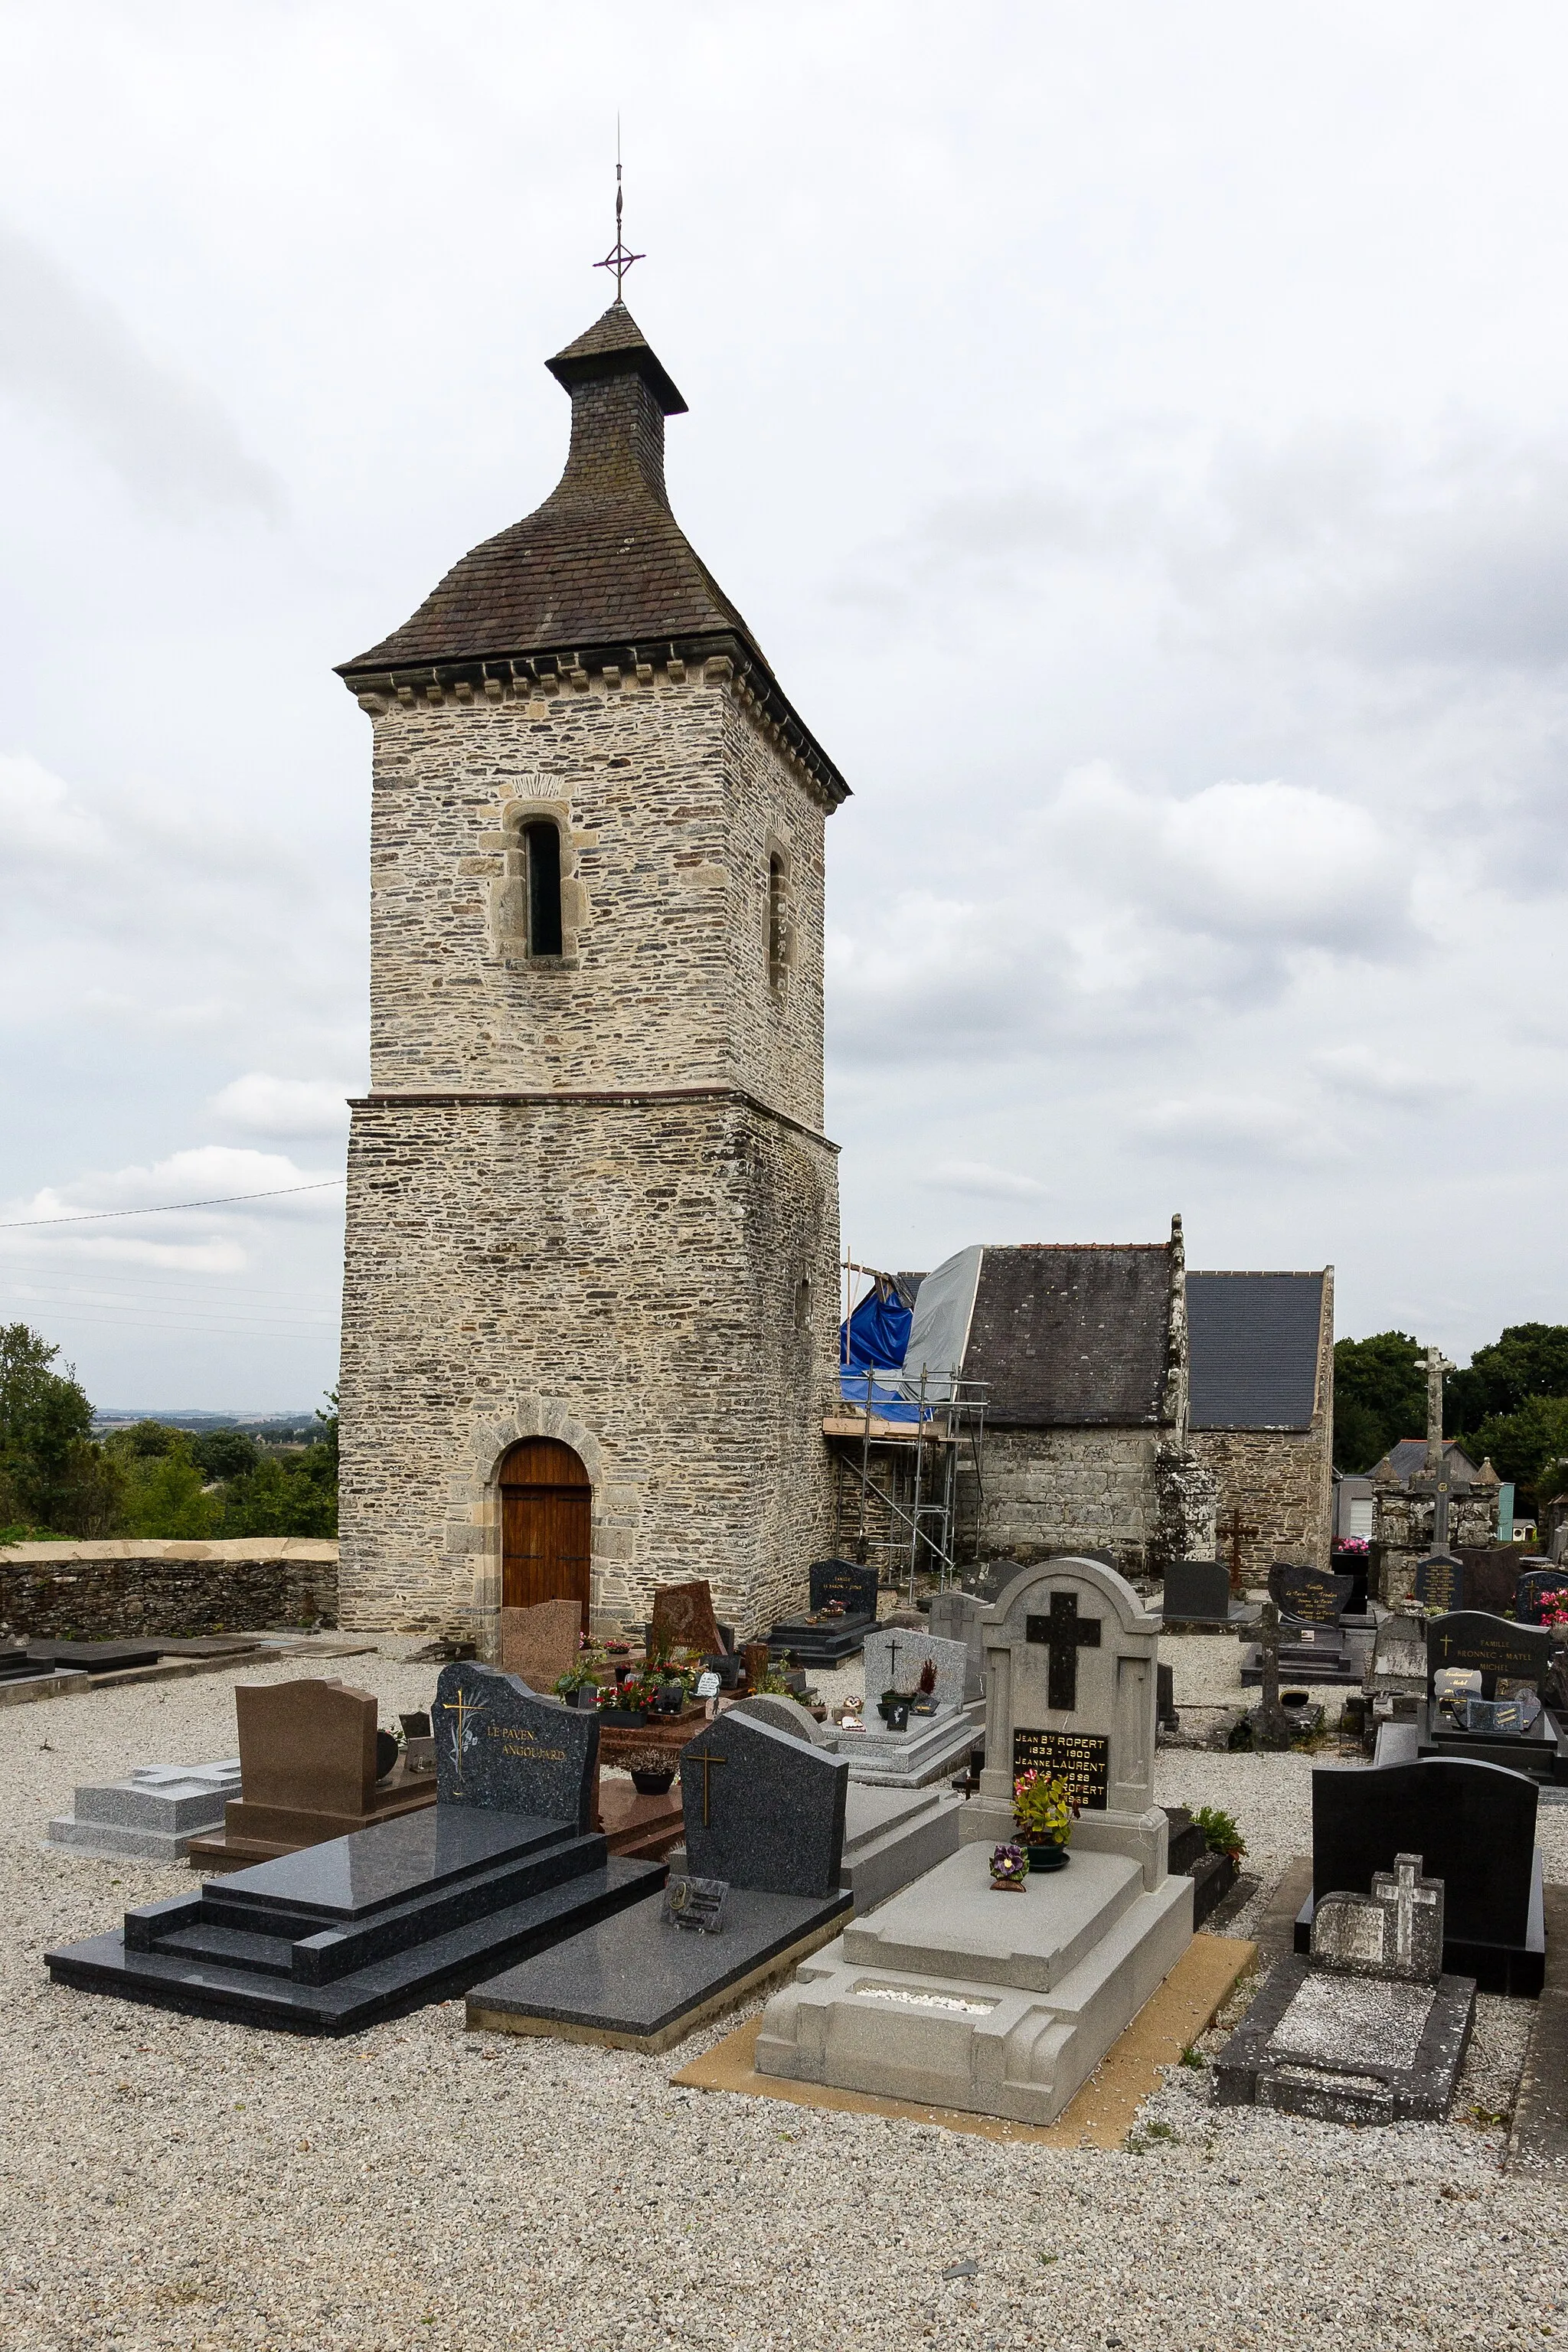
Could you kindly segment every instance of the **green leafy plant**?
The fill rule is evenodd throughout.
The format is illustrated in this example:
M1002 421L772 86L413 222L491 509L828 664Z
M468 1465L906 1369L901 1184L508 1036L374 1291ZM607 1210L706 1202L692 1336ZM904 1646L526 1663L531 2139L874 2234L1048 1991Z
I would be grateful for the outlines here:
M1071 1803L1065 1780L1031 1769L1014 1780L1014 1814L1016 1824L1033 1843L1068 1844L1079 1808Z
M1194 1823L1204 1833L1208 1850L1226 1856L1233 1862L1239 1862L1247 1850L1237 1822L1231 1813L1216 1807L1204 1807L1195 1810L1192 1816Z

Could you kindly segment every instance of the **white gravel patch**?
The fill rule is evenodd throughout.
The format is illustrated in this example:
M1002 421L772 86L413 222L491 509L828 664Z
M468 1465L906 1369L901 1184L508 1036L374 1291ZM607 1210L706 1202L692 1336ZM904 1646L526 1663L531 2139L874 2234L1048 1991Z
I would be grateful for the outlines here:
M1146 2109L1136 2148L1109 2153L1002 2146L928 2127L671 2088L668 2076L731 2019L660 2060L513 2037L466 2035L458 2001L337 2043L296 2040L56 1990L41 1967L44 1946L103 1929L124 1906L188 1888L190 1874L40 1853L43 1826L78 1782L234 1752L232 1682L300 1673L294 1664L0 1711L1 1864L8 1920L0 2015L0 2343L19 2352L102 2347L404 2352L408 2346L614 2348L670 2340L717 2347L901 2347L930 2340L972 2351L1283 2351L1321 2336L1340 2352L1398 2346L1532 2347L1563 2326L1560 2191L1500 2178L1501 2128L1460 2116L1448 2126L1356 2131L1209 2107L1204 2070L1179 2068ZM1261 1859L1303 1852L1309 1760L1172 1753L1159 1759L1162 1798L1227 1804ZM1463 2088L1468 2106L1505 2111L1529 2020L1524 2003L1487 2002ZM390 1642L380 1655L320 1668L379 1693L387 1717L430 1701L436 1669L405 1665ZM977 2275L943 2280L943 2270L973 2259Z

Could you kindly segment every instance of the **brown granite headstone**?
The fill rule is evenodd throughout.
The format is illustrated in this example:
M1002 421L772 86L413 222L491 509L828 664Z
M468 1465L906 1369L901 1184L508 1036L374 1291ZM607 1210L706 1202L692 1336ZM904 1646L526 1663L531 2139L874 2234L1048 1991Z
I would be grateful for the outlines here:
M192 1867L241 1868L354 1832L433 1802L437 1792L431 1775L406 1776L401 1763L379 1786L376 1780L377 1701L374 1695L334 1680L312 1677L273 1685L236 1685L236 1697L241 1770L241 1797L226 1805L224 1832L193 1841L188 1856Z
M713 1609L710 1586L706 1580L700 1580L656 1590L653 1595L650 1644L652 1652L690 1650L706 1656L722 1654L723 1646Z
M545 1696L552 1693L556 1680L576 1662L580 1647L581 1610L577 1601L558 1599L522 1608L502 1608L500 1612L499 1664L504 1673L517 1675L533 1690Z

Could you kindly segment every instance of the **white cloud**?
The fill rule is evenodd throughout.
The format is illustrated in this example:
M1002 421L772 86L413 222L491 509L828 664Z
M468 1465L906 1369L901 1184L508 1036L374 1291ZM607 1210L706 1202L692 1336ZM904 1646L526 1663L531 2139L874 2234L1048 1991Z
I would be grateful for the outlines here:
M1037 1180L979 1161L945 1160L935 1163L921 1181L929 1186L964 1196L1000 1200L1048 1199L1050 1188Z
M346 1128L349 1117L346 1099L352 1089L347 1082L283 1079L255 1071L232 1081L211 1098L210 1108L219 1118L246 1130L282 1138L302 1138L340 1135Z

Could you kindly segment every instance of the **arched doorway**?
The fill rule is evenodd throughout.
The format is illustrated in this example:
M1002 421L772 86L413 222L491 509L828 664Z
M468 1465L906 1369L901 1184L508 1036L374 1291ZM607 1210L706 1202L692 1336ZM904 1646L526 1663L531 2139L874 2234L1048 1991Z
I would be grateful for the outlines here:
M545 1436L521 1441L503 1457L500 1473L502 1549L501 1600L504 1608L526 1607L547 1600L572 1599L579 1602L584 1631L587 1631L590 1601L592 1491L587 1471L578 1454L565 1444Z

